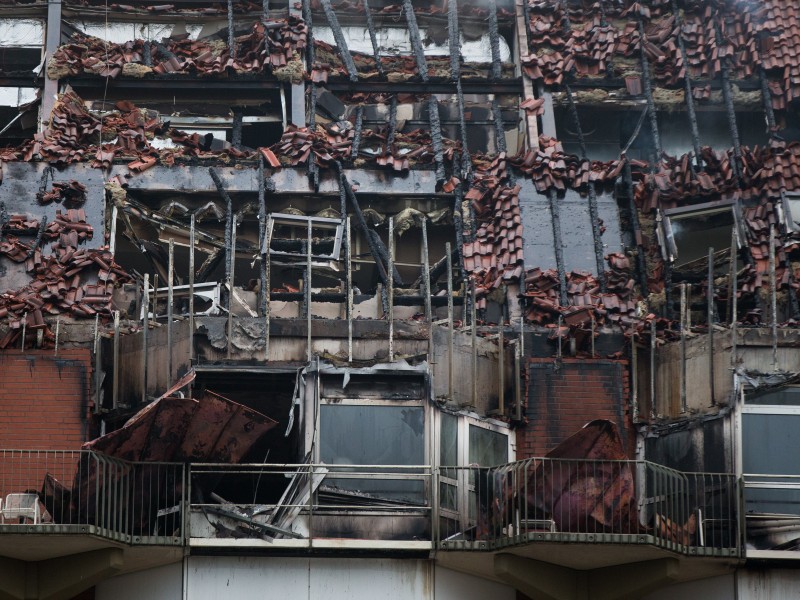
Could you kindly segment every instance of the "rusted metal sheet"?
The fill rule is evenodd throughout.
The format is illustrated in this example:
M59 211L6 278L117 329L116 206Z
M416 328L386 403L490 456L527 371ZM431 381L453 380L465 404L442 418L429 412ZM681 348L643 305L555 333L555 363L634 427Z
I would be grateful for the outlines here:
M616 425L610 421L596 419L559 445L540 462L530 477L534 485L528 495L529 503L551 515L559 531L578 532L638 533L641 529L639 525L633 473L629 462L623 462L627 457ZM574 462L561 460L551 461L546 459L581 459Z
M83 449L92 450L116 458L131 461L183 462L188 461L221 462L239 462L253 444L277 424L273 419L216 394L209 393L199 400L168 397L157 400L135 415L121 429L85 444Z

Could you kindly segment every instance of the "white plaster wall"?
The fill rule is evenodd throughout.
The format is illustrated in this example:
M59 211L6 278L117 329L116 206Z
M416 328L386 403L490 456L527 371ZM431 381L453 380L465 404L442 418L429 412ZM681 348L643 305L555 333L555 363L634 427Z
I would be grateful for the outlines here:
M800 570L792 569L741 569L737 574L738 600L795 600L800 599Z
M271 600L402 600L515 600L515 591L511 587L447 569L435 568L431 561L406 559L338 558L229 557L189 557L187 595L190 600L214 600L225 598ZM182 600L182 564L176 564L113 578L97 585L95 600Z
M734 574L727 575L670 585L646 596L641 600L732 600L736 599ZM775 599L784 597L775 595ZM744 598L739 595L739 599Z
M140 600L144 599L153 600L181 600L182 568L182 562L121 576L101 582L96 586L95 595L95 600Z

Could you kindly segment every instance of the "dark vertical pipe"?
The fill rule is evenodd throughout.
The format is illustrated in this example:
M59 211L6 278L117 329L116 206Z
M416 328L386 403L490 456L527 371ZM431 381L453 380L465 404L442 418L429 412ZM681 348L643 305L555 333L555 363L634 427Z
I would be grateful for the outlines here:
M429 80L427 64L412 3L412 0L403 0L403 8L409 30L410 39L420 77L425 83Z
M672 11L676 22L678 46L684 70L684 78L685 100L690 126L693 147L695 155L695 161L698 168L702 168L702 163L700 147L699 132L695 107L692 87L685 45L682 33L683 20L676 0L672 0Z
M242 133L243 111L241 107L233 107L233 117L232 130L231 143L234 148L239 148L242 144Z
M553 233L555 255L558 274L560 291L559 295L561 307L564 307L568 305L566 275L563 254L563 246L560 216L560 208L557 193L555 189L551 187L548 191L549 206L551 211L551 221Z
M733 145L734 162L732 166L737 185L741 185L741 178L742 174L741 169L742 164L741 159L741 150L737 123L733 101L729 73L729 58L727 57L721 61L721 73L722 89L728 120L730 133ZM714 17L714 25L717 47L721 46L724 41L721 29L716 16Z
M313 33L313 18L310 3L311 0L302 0L302 17L307 27L307 43L306 50L307 68L309 72L311 71L315 60L315 51Z
M264 159L260 156L258 168L258 192L259 210L258 214L259 224L259 246L261 257L259 272L260 280L260 316L266 316L267 295L269 292L267 288L267 270L265 255L269 250L265 248L266 228L267 223L266 202L266 189L264 177Z
M270 5L269 0L262 0L262 19L265 21L269 20L270 16Z
M497 152L506 152L507 149L506 144L502 112L497 99L497 95L494 95L492 101L493 122L495 131L496 145Z
M381 61L378 42L377 41L376 32L368 0L363 0L363 2L368 30L373 50L373 54L376 64L376 69L381 76L386 75Z
M360 144L363 125L363 105L359 105L356 110L356 119L351 152L350 157L351 161L355 161L358 157Z
M459 114L459 123L462 151L461 168L462 172L461 175L463 179L468 179L470 175L472 168L471 158L469 152L467 132L464 111L464 101L462 88L460 78L456 81L457 95L457 103Z
M227 5L228 33L228 45L230 58L236 60L235 36L234 25L233 0L228 0Z
M489 18L489 31L492 61L491 64L491 79L495 80L500 78L502 74L502 66L500 56L500 50L499 31L497 15L497 7L496 0L489 0L488 4Z
M458 18L458 7L457 0L448 0L448 39L450 55L450 72L451 80L456 81L460 78L460 62L461 58L460 49L460 30Z
M386 146L386 153L391 154L395 139L397 120L397 96L393 93L390 103L390 110L388 128Z
M226 203L226 218L224 239L225 247L225 278L227 282L230 276L231 238L233 222L232 199L225 189L220 178L213 167L210 167L209 172L218 192ZM230 293L226 293L223 305L226 309L230 310Z
M709 364L709 381L712 406L716 405L715 396L714 369L714 249L709 247L708 258L707 293L708 348Z
M152 67L153 64L152 59L152 51L151 44L149 40L144 40L143 45L143 59L145 66Z
M358 81L357 69L354 62L345 38L335 13L331 5L330 0L320 0L327 19L332 31L341 58L348 73L349 80L353 82Z
M432 146L434 153L435 171L437 183L445 181L445 171L443 161L443 144L438 102L435 94L430 94L428 101L429 121L430 125Z
M653 140L653 144L656 155L653 162L657 162L660 158L661 152L661 142L658 128L657 115L652 93L652 87L651 83L649 61L647 57L645 46L645 32L643 22L640 14L638 17L638 27L640 35L640 55L643 85L645 93L648 109L648 114L650 122Z

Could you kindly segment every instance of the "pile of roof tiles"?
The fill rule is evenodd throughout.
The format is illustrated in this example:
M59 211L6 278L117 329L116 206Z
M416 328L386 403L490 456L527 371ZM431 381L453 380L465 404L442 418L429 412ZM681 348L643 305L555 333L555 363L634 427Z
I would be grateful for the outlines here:
M621 172L624 165L623 161L611 161L607 162L593 161L585 161L574 155L564 153L561 144L555 140L546 136L540 136L539 148L529 149L524 153L510 159L511 164L532 178L538 192L545 192L552 188L557 190L576 189L582 188L590 183L597 184L613 181Z
M204 138L197 133L189 134L173 129L166 129L158 117L136 107L131 102L121 101L116 104L117 110L101 118L89 112L80 97L69 89L59 97L54 107L48 127L17 148L0 149L0 160L11 161L29 161L41 159L59 167L82 161L90 161L93 167L108 169L116 157L131 159L127 167L134 172L141 172L159 163L169 165L175 162L176 157L207 158L218 158L224 155L236 158L255 156L253 152L246 152L231 148L217 152L205 151ZM150 142L156 135L172 141L178 147L157 149ZM67 183L70 193L75 199L80 189L71 183ZM46 197L55 199L55 194Z
M621 254L611 254L606 257L610 268L605 272L606 292L601 292L600 282L595 275L585 272L571 272L566 274L567 292L567 306L560 305L560 287L558 273L554 269L543 270L535 267L526 273L524 294L527 320L538 325L554 325L560 322L568 329L586 329L594 325L612 324L627 328L639 321L636 315L637 303L634 293L634 282L630 275L631 266L628 258Z
M67 181L59 181L53 182L52 188L48 191L40 191L37 195L37 199L41 205L47 205L53 202L62 203L67 207L72 208L78 207L84 204L86 200L86 189L84 185L77 181L73 180Z
M285 66L292 60L298 61L306 46L307 26L301 19L291 17L282 20L255 23L249 34L235 38L236 54L234 59L228 47L220 42L172 38L159 42L136 40L120 44L111 43L99 38L75 34L69 43L58 47L48 66L48 73L51 78L82 75L95 75L114 78L122 74L142 77L151 73L155 75L189 73L203 76L225 74L249 74L262 73ZM145 65L146 45L151 57L151 65Z
M774 109L785 109L790 101L800 97L800 78L797 74L797 64L800 59L800 7L792 0L767 0L756 2L746 0L687 2L681 4L682 23L679 27L670 2L661 0L648 2L646 6L637 2L599 3L589 0L566 3L543 0L528 0L530 54L524 58L523 67L530 78L551 86L559 86L571 77L598 81L623 77L640 81L633 94L641 93L641 53L643 47L651 69L650 75L655 86L680 89L687 73L695 82L695 98L702 101L710 99L710 88L696 82L716 79L724 67L728 66L731 79L757 82L760 68L765 69ZM686 53L681 57L678 35L682 37ZM640 39L639 24L641 19L644 31L644 40Z
M484 308L486 304L486 295L504 283L520 281L523 271L523 229L519 205L520 186L510 186L503 182L507 175L508 164L505 155L502 153L487 165L478 165L472 186L465 196L466 201L470 201L475 215L476 235L474 241L465 242L462 247L464 266L476 286L477 308Z
M429 132L419 129L404 133L396 132L391 147L387 147L388 140L385 132L368 129L362 130L358 157L351 157L354 134L351 124L345 122L317 126L313 131L309 128L299 128L292 125L288 126L279 142L262 152L272 167L305 165L312 153L321 165L328 165L335 161L351 159L359 166L367 163L390 168L398 172L406 172L414 165L433 163L435 157ZM443 138L444 158L452 158L453 153L458 146L457 142Z
M0 294L0 318L8 320L9 331L0 341L0 349L16 341L24 322L30 328L47 328L43 316L61 314L77 318L110 315L112 308L112 294L115 286L130 280L129 275L115 262L112 254L106 249L80 249L81 244L92 237L93 231L82 209L68 209L65 214L58 210L55 220L46 226L41 241L52 240L47 254L38 237L30 242L24 242L9 232L15 230L20 234L30 235L39 230L39 222L26 220L22 215L13 215L4 228L5 241L0 242L0 255L24 265L32 280L21 289Z

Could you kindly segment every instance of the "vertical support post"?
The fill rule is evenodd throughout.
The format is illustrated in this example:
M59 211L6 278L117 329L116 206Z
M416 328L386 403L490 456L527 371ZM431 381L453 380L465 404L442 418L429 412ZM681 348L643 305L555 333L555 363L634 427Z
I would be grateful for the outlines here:
M233 0L227 0L227 10L228 32L228 41L229 55L231 59L235 60L236 58L235 38L234 23L233 4Z
M168 358L168 382L171 383L173 375L173 355L172 351L173 345L173 312L174 290L174 239L170 237L169 242L168 269L168 288L167 311L167 336Z
M194 328L194 300L195 266L195 249L196 245L195 230L195 216L193 213L190 220L189 277L189 364L192 365L194 358L194 348L193 344Z
M395 246L394 239L394 224L393 217L389 217L389 237L388 242L389 246L388 250L389 256L387 269L389 273L388 282L388 300L389 342L389 349L388 354L390 362L394 362L394 278Z
M22 337L21 350L23 353L25 349L26 339L27 319L28 313L26 310L23 315L22 322Z
M116 244L116 235L118 215L118 208L115 204L112 208L110 223L109 250L111 254L115 254Z
M352 363L353 359L353 296L352 273L351 221L348 215L345 222L346 260L346 282L347 304L346 309L348 324L348 363Z
M776 245L775 228L773 224L770 228L769 245L769 272L770 292L771 314L772 359L773 370L777 370L777 308L777 293L776 270Z
M707 294L707 314L708 338L709 382L712 406L716 405L715 396L714 371L714 282L713 278L714 272L714 249L710 246L708 254Z
M147 398L147 369L148 347L148 335L150 322L149 317L150 304L149 287L149 274L145 274L143 288L143 311L144 316L143 320L142 341L142 359L140 377L141 375L141 403L145 405ZM194 223L194 215L191 222Z
M518 421L522 421L522 387L521 372L522 350L522 332L520 332L520 336L515 346L515 362L514 366L515 388L515 402L514 419Z
M653 319L650 324L650 416L651 420L655 419L656 414L656 393L655 389L656 375L656 354L657 350L656 327L656 323Z
M115 410L118 406L119 398L119 342L120 314L118 310L113 313L114 338L113 341L113 377L112 400L112 406Z
M429 328L428 362L431 362L433 358L433 326L431 298L431 286L429 256L427 229L427 216L422 219L422 248L423 258L422 262L423 272L423 290L425 318Z
M498 411L501 416L505 416L505 367L504 336L503 325L501 324L498 333L498 360L499 386L498 407Z
M100 358L99 329L99 314L95 314L94 334L93 338L94 342L93 346L94 360L94 379L95 401L94 411L95 413L99 412L100 406Z
M686 339L687 321L686 317L687 307L687 292L685 283L681 283L680 290L680 351L681 369L680 392L681 412L686 413L688 408L687 404L686 379L687 374L686 361Z
M235 148L240 148L242 144L243 111L242 107L235 107L232 109L233 115L231 137L231 145Z
M157 324L158 315L157 313L158 291L159 277L157 273L154 276L153 302L153 309L154 323Z
M235 260L236 256L236 227L232 225L230 233L229 264L227 283L228 287L228 304L227 337L227 341L226 358L230 359L232 351L233 319L233 313L234 305L233 300Z
M45 64L51 58L60 44L61 38L61 30L62 0L48 0L48 4L45 46L46 51ZM59 81L45 77L42 98L42 103L40 117L40 130L48 126L52 110L54 106L59 86Z
M454 310L453 305L453 278L451 244L447 241L446 246L447 282L448 312L448 361L449 365L448 370L448 400L453 401L454 377L453 369L454 367L454 321L453 314Z
M312 357L312 336L311 332L312 310L312 250L311 246L312 242L312 228L310 220L307 226L307 234L306 249L307 255L305 291L307 300L306 304L307 330L307 359L310 364Z
M634 326L631 326L630 332L631 348L631 368L632 390L632 399L631 414L633 423L637 423L639 414L638 397L638 356L636 340L636 330Z
M477 407L477 331L476 304L476 292L474 280L470 280L471 302L471 369L472 373L471 392L471 403L472 407Z
M264 177L264 159L259 157L258 170L258 198L259 206L258 210L259 228L259 253L261 258L260 265L260 308L261 316L265 315L265 306L267 301L266 276L265 270L266 266L265 255L269 250L265 245L265 241L267 226L266 201L266 193Z
M56 320L55 338L54 349L54 354L57 358L58 354L59 345L60 327L60 315Z
M262 259L265 266L264 271L265 283L264 287L265 301L263 305L265 322L265 360L270 361L270 330L271 308L271 254L270 250L272 231L272 217L268 216L265 228L264 245L262 249Z
M737 364L738 326L738 269L734 268L732 273L733 281L732 289L733 301L731 313L732 342L731 367L735 369Z

